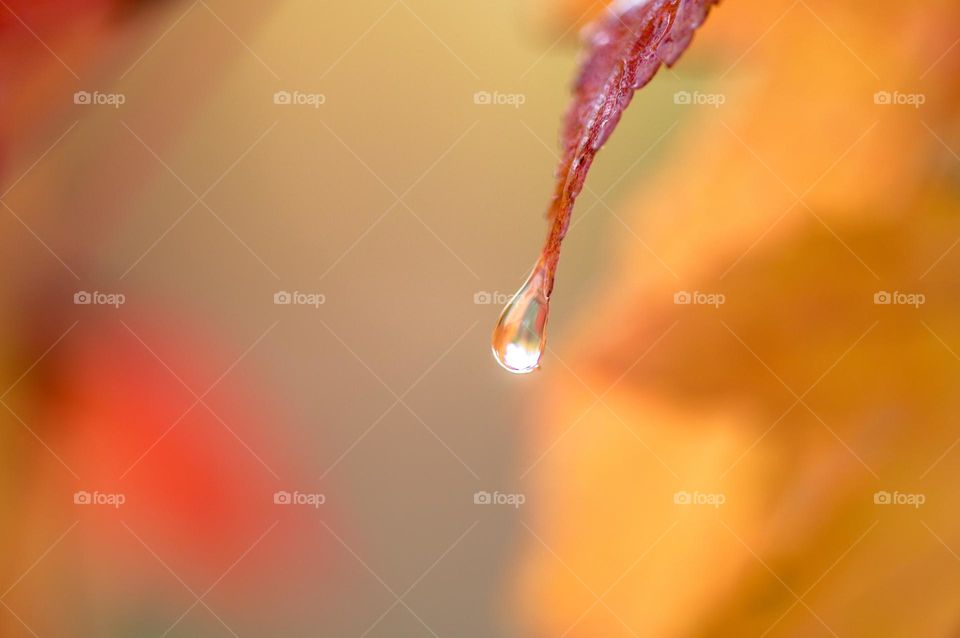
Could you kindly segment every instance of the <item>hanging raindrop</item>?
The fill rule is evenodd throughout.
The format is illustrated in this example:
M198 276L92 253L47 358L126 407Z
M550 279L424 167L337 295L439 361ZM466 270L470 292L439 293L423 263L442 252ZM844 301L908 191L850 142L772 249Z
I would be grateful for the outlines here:
M492 341L493 354L499 364L513 374L527 374L537 369L546 344L546 327L549 310L549 296L546 290L546 269L542 259L536 266L528 279L505 307L494 331Z

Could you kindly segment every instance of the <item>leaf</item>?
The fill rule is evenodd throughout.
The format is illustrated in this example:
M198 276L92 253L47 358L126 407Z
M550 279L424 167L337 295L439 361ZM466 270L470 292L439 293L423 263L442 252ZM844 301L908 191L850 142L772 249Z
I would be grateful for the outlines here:
M695 31L704 21L710 8L720 0L621 0L609 8L587 31L584 57L561 135L562 155L558 170L556 191L548 213L552 225L539 263L546 271L543 294L548 299L552 291L562 242L567 231L575 202L582 189L590 167L597 153L613 132L637 90L648 84L662 64L673 65L690 44Z

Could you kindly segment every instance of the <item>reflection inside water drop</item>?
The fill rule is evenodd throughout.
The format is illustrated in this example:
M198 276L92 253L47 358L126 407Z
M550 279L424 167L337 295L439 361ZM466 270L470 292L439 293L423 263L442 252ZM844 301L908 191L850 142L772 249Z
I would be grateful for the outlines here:
M528 279L503 310L494 332L492 340L492 350L495 358L500 365L511 373L524 374L532 372L538 367L546 342L546 327L549 310L549 301L544 291L545 269L541 261L536 267Z

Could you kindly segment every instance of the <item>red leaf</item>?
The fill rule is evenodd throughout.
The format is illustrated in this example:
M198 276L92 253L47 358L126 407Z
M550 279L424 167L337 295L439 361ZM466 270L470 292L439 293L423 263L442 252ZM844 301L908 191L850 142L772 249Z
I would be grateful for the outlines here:
M563 153L558 171L556 191L548 213L551 227L539 260L528 280L503 310L494 332L491 344L494 356L501 366L513 373L529 373L537 368L545 347L550 295L553 289L562 241L568 229L573 208L594 158L613 131L636 91L650 81L662 64L672 65L687 47L712 6L720 0L619 0L601 17L588 33L587 49L561 138Z
M596 154L611 135L636 91L646 85L664 63L671 67L688 46L696 29L703 23L710 9L718 0L621 0L609 8L588 31L584 59L574 90L574 98L567 114L561 138L563 153L557 174L556 191L548 213L551 227L539 264L544 269L543 296L548 299L552 291L563 238L567 231L575 202L583 187L587 174Z

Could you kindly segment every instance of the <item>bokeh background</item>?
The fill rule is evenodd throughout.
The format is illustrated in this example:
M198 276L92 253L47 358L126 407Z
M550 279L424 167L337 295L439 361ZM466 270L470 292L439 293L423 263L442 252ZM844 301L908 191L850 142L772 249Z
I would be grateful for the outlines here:
M544 370L528 377L508 376L489 357L489 334L502 305L537 257L556 156L556 133L576 65L576 33L603 5L579 0L463 3L416 0L237 2L3 0L0 4L0 241L2 245L0 510L0 636L951 636L960 631L960 518L956 514L960 326L957 321L960 166L958 9L945 0L915 6L810 0L722 3L676 68L664 71L639 96L594 169L576 212L556 287Z

